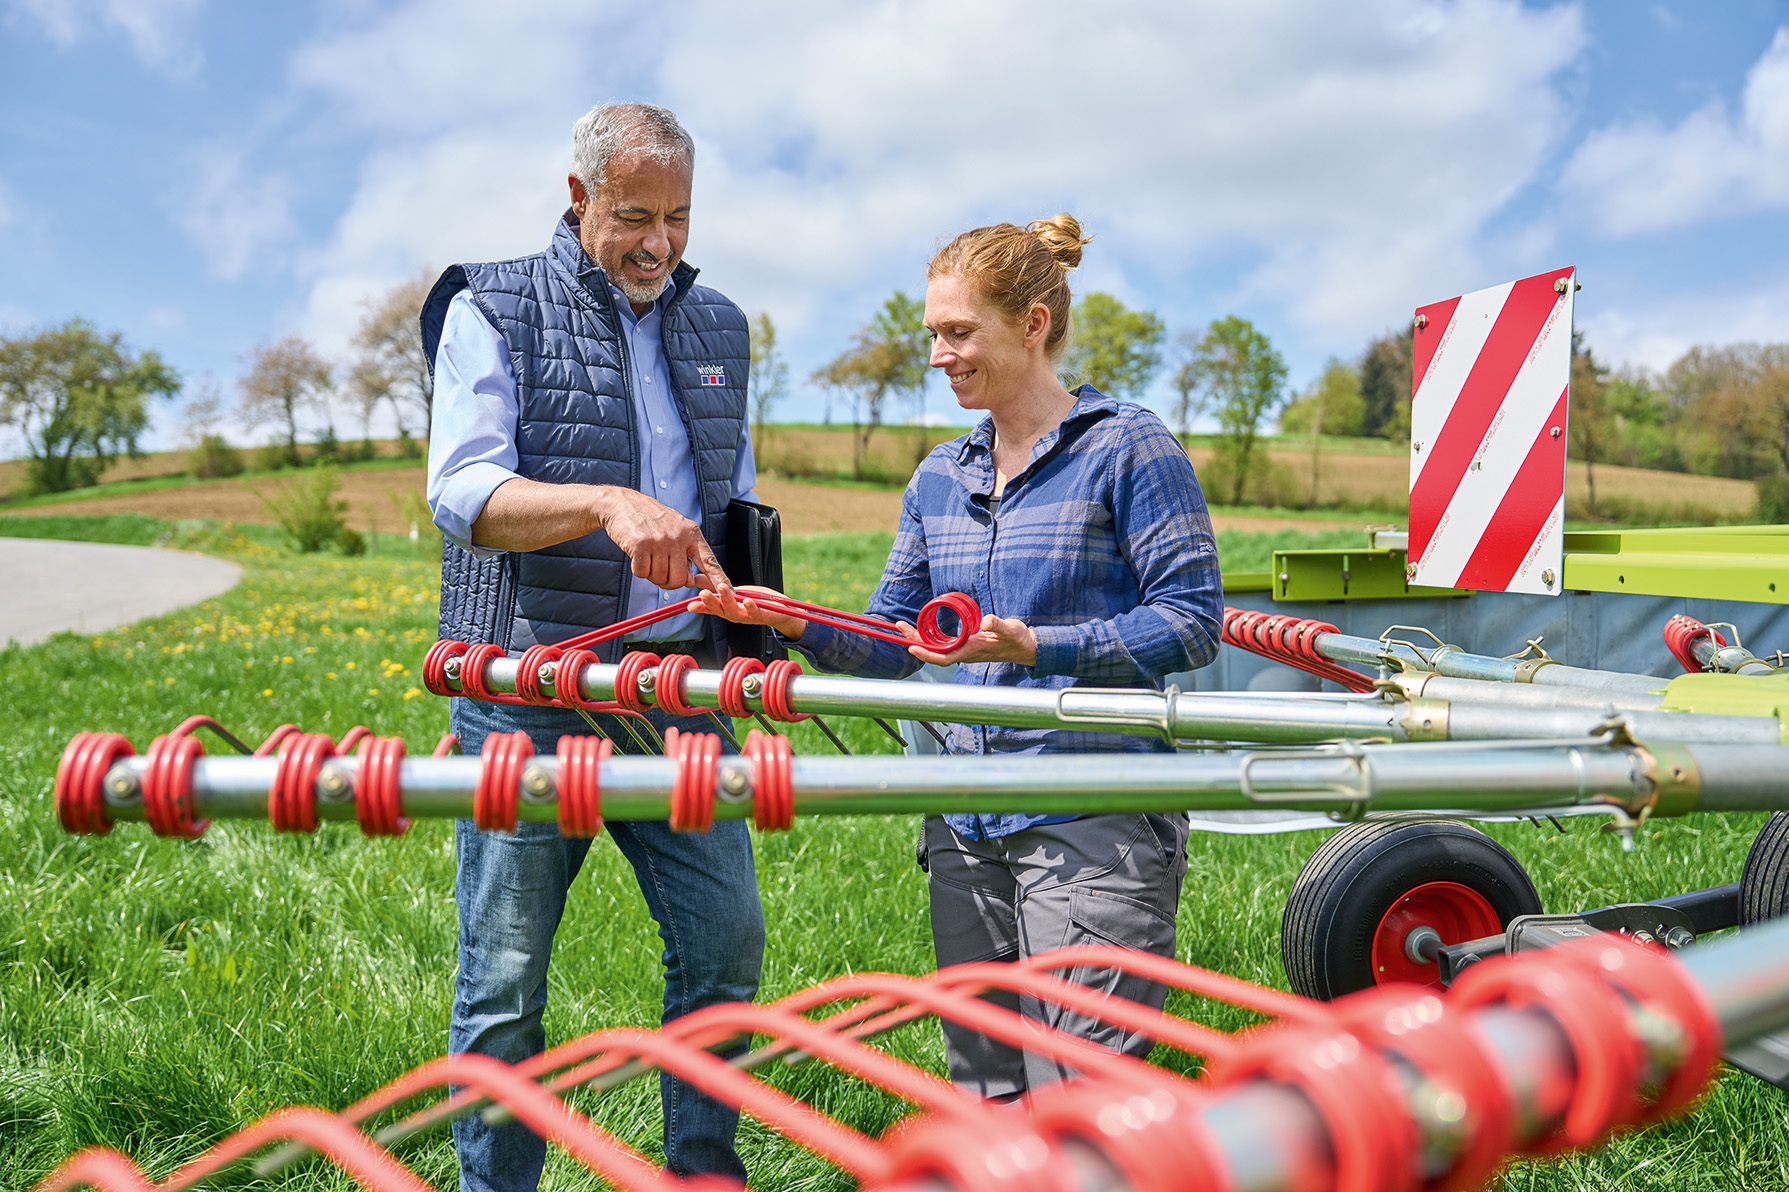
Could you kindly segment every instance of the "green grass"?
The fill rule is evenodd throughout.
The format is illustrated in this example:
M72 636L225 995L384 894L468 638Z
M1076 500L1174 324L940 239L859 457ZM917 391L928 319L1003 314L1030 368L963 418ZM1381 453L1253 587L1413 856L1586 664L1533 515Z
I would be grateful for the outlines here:
M119 1147L159 1177L218 1138L281 1105L306 1102L336 1109L443 1050L454 965L451 826L420 821L406 838L370 840L339 826L300 838L248 823L216 824L199 842L169 843L127 824L105 837L67 837L52 820L50 784L60 750L78 730L124 731L139 750L189 712L211 712L252 741L286 720L339 736L357 722L425 748L446 728L443 703L422 693L415 673L434 632L437 568L415 557L301 558L230 536L222 545L248 572L238 589L189 610L95 637L62 634L36 647L0 651L0 881L0 1189L26 1189L72 1150L95 1143ZM913 819L809 820L755 842L770 937L764 993L774 997L847 970L930 970L924 882L912 863ZM1698 1111L1680 1123L1621 1139L1598 1156L1514 1167L1502 1184L1509 1188L1696 1189L1781 1186L1789 1179L1789 1116L1782 1095L1744 1076L1728 1076ZM1645 826L1635 853L1578 822L1565 834L1526 825L1492 828L1531 871L1550 910L1650 897L1734 878L1759 819L1706 816ZM547 1030L554 1042L613 1024L656 1024L660 989L657 941L628 866L600 841L573 892L556 950ZM1195 836L1179 922L1181 958L1283 988L1277 941L1282 903L1317 834L1258 837ZM884 560L888 536L844 535L788 542L785 570L793 594L860 609ZM888 1099L812 1065L778 1074L782 1085L863 1129L882 1130L900 1111ZM803 1191L847 1186L833 1171L748 1122L741 1135L757 1188ZM657 1087L637 1082L583 1106L634 1144L655 1153ZM402 1156L435 1186L454 1186L452 1149L443 1131L407 1147ZM894 1041L897 1052L936 1069L942 1053L934 1027L921 1025ZM169 531L111 519L65 528L134 541ZM575 1164L553 1159L546 1188L595 1187ZM861 750L892 748L868 722L837 720ZM315 1165L274 1186L347 1187ZM1222 545L1226 561L1266 547L1234 536ZM801 752L828 748L801 725ZM1240 1026L1243 1015L1220 1011L1207 1020Z

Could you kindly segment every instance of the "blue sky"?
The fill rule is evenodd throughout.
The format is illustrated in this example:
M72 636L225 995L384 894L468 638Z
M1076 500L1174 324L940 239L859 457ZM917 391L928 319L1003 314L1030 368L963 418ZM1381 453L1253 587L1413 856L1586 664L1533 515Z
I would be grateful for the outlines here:
M690 262L743 306L777 318L797 384L779 417L818 418L823 397L801 378L836 352L892 289L923 290L923 266L939 240L973 225L1071 210L1096 234L1076 283L1158 311L1175 333L1234 311L1254 320L1285 353L1297 386L1427 302L1567 263L1580 266L1579 325L1602 357L1658 369L1691 344L1789 339L1789 4L1744 0L1697 4L1263 0L1257 3L901 0L743 5L716 0L621 6L574 0L224 4L202 0L0 0L0 332L84 316L168 357L195 388L208 376L227 397L252 345L297 332L339 357L369 295L426 267L538 250L564 204L569 125L594 101L640 97L675 107L699 142ZM159 410L151 446L179 438L178 404ZM345 435L361 429L345 403L335 420Z

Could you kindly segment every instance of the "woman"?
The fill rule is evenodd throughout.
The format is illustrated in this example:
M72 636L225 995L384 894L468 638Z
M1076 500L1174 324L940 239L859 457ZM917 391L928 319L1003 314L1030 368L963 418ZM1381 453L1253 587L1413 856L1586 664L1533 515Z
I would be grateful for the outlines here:
M740 599L704 593L704 608L731 619L769 625L824 670L899 679L925 663L956 664L955 683L1040 687L1161 685L1162 676L1208 664L1219 645L1222 596L1209 516L1185 450L1154 413L1084 386L1068 392L1055 375L1068 335L1071 296L1065 274L1079 264L1085 239L1075 218L1064 214L1022 228L1006 224L966 231L940 251L929 266L925 310L933 366L943 371L962 408L987 412L972 433L932 450L905 491L899 532L869 613L899 622L910 639L919 609L937 594L966 591L985 612L979 630L953 654L887 644L760 609L742 588ZM1187 830L1185 816L1000 814L928 817L924 832L937 963L1008 960L1076 943L1115 943L1172 957ZM946 1024L950 1077L985 1096L1007 1100L1064 1074L1055 1064ZM957 725L948 739L951 753L1166 750L1162 741L1108 733ZM1141 1054L1150 1041L1025 999L1015 1000L1023 1013L1111 1047ZM1151 983L1099 970L1070 973L1071 979L1160 1008L1166 991Z

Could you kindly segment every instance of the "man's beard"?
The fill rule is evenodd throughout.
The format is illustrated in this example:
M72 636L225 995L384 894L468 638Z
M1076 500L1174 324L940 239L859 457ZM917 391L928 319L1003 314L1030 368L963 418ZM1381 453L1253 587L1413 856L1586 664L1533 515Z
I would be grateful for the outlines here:
M645 305L656 301L664 291L670 279L670 271L668 268L662 277L653 282L638 282L622 276L615 279L616 285L631 303ZM631 261L637 264L648 264L657 263L655 258L630 255L623 258L624 262Z

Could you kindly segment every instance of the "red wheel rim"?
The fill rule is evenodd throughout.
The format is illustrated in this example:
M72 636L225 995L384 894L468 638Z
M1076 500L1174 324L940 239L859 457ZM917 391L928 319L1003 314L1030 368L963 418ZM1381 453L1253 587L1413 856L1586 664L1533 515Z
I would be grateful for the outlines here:
M1443 944L1456 944L1500 933L1504 927L1496 911L1482 893L1452 880L1423 883L1409 890L1388 909L1375 930L1372 947L1373 978L1375 983L1407 982L1441 988L1437 964L1413 960L1405 950L1410 934L1425 926L1435 931Z

